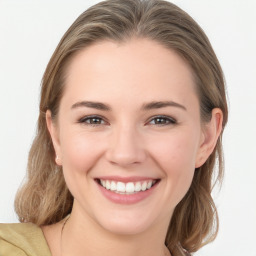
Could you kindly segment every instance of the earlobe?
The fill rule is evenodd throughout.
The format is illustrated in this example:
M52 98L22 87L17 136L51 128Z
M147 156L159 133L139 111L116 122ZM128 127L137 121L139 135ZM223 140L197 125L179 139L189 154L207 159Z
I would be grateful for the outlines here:
M62 165L61 160L60 148L59 137L58 130L56 125L53 121L52 117L51 112L52 111L48 110L46 112L46 121L47 127L51 137L54 149L56 154L55 161L57 165Z
M202 138L198 152L196 162L195 168L198 168L202 166L206 161L213 151L215 147L222 130L223 115L222 110L218 108L214 108L212 111L212 116L210 122L206 123L203 128L202 134Z

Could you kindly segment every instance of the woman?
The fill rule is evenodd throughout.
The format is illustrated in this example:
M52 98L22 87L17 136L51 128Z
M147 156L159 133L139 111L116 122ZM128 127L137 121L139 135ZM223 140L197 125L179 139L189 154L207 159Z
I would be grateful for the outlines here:
M15 205L21 224L1 224L0 229L0 255L42 255L46 256L87 255L170 255L174 256L188 255L214 239L218 229L217 211L211 196L215 162L218 158L217 180L222 181L222 167L221 136L227 120L227 107L223 77L220 65L205 34L190 16L173 4L159 0L108 0L91 7L80 16L63 36L48 65L43 78L42 85L38 130L30 152L28 164L28 179L17 195Z

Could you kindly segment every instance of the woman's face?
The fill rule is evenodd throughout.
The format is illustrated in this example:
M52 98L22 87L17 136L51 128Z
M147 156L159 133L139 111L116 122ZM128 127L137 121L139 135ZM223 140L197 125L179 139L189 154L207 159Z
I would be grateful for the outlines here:
M193 179L195 168L199 166L201 150L204 138L203 132L201 128L199 105L191 70L187 64L173 51L167 49L155 42L147 39L134 39L122 44L106 41L95 44L85 49L75 56L68 70L64 94L60 104L59 114L56 124L52 123L48 112L48 126L52 136L56 152L59 157L59 162L62 166L67 185L74 197L74 212L89 219L95 224L114 233L125 234L135 234L144 232L155 227L162 227L167 229L173 210L187 192Z

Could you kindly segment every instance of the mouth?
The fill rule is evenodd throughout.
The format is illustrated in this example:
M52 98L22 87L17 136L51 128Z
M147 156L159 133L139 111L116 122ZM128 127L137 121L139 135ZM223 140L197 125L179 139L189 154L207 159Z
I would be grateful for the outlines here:
M158 183L160 182L160 179L150 179L138 181L130 182L132 181L126 182L124 182L116 180L106 179L96 178L95 180L99 185L105 189L115 193L117 194L128 195L136 194L142 192L149 190L153 187Z

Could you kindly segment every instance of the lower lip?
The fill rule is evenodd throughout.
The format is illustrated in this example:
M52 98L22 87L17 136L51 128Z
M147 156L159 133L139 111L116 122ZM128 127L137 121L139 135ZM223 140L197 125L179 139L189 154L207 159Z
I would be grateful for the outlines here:
M133 194L122 194L116 193L110 190L108 190L103 187L99 184L97 183L98 186L103 195L108 199L113 202L119 204L134 204L139 202L145 199L151 195L154 191L157 186L158 186L159 182L157 182L154 186L149 189L145 191L138 192Z

